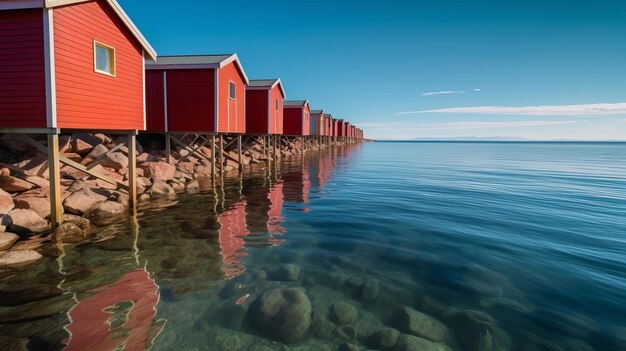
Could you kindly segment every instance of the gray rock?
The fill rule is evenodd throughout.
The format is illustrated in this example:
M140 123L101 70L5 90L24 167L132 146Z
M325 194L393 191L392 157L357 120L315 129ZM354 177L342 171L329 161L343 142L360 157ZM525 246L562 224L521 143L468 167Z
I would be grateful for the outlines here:
M19 236L15 234L11 233L0 233L0 251L5 251L11 248L15 242L19 239Z
M39 216L35 211L22 209L15 209L5 216L8 222L7 227L13 232L20 234L37 233L44 232L48 227L48 222Z
M117 222L120 218L126 214L126 207L122 204L118 202L112 201L106 201L104 202L100 202L94 205L90 210L85 213L85 217L94 224L98 226L102 226L111 224Z
M105 196L96 193L87 188L84 188L81 190L73 193L66 198L63 203L65 209L69 212L75 214L81 215L86 212L98 203L108 200Z
M361 288L361 298L365 301L371 302L377 300L380 296L382 292L382 287L379 281L375 279L369 278L365 280L365 281Z
M35 185L31 183L21 179L12 176L6 175L0 175L0 188L6 191L11 192L20 192L29 190L35 188Z
M357 276L352 276L346 280L345 283L348 286L352 288L357 288L361 287L364 283L366 281L362 278Z
M357 330L357 335L362 339L368 339L383 327L382 323L371 313L364 310L361 310L359 314L359 318L356 323L355 326Z
M42 255L37 252L33 250L25 250L23 251L8 251L0 253L0 268L16 268L28 265L36 262L42 258Z
M396 351L451 351L451 349L446 345L442 343L436 343L425 339L410 335L403 334L399 338L395 348Z
M448 333L446 326L435 318L417 311L407 306L402 306L396 314L396 319L404 332L433 341L438 342L443 341L446 337Z
M373 341L376 346L381 348L385 350L393 348L396 344L400 336L400 332L395 329L391 328L383 328L374 335Z
M334 321L338 324L352 324L356 321L357 315L357 309L353 306L347 303L343 302L337 302L330 307L330 319Z
M280 280L289 281L295 281L299 279L301 270L299 269L301 268L296 265L292 264L285 264L279 268L275 275L276 275L276 279Z
M258 270L255 274L254 276L256 280L263 280L267 279L267 272L264 270Z
M336 335L340 340L347 341L353 341L357 339L357 331L355 327L350 325L343 325L336 328Z
M293 343L298 341L308 334L311 324L311 302L307 296L303 291L296 289L279 289L268 290L252 304L249 311L251 321L257 331L261 334L269 337L275 340L287 343Z
M493 318L485 313L469 310L452 313L447 319L455 332L457 339L461 345L464 345L465 349L469 351L506 351L510 350L510 341L508 335L502 330L498 326Z

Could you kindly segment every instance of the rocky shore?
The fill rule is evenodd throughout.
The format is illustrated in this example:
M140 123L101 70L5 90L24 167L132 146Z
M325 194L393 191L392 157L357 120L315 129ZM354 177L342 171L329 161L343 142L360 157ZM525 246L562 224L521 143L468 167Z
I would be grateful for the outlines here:
M47 243L62 242L81 242L93 234L92 225L103 226L114 222L128 214L128 193L105 181L66 165L61 166L61 190L64 213L59 227L52 231L49 219L50 215L48 169L48 157L29 144L18 134L1 134L0 139L0 270L17 268L37 262L42 256L37 250ZM193 139L184 140L207 158L199 157L186 148L176 147L171 150L171 162L167 164L163 141L164 137L147 135L138 137L137 150L137 192L139 201L175 196L179 193L193 193L199 191L198 179L212 175L211 148L193 144ZM128 150L126 146L119 146L127 140L124 136L116 139L108 135L96 133L63 135L59 137L60 155L85 166L89 165L90 169L111 179L121 182L128 182ZM313 140L306 142L296 138L283 138L279 151L279 157L286 157L314 150L324 149L330 146ZM245 167L254 164L271 161L261 145L248 138L244 144L241 163ZM238 172L238 151L231 147L221 159L217 154L216 173ZM44 145L46 140L39 140Z

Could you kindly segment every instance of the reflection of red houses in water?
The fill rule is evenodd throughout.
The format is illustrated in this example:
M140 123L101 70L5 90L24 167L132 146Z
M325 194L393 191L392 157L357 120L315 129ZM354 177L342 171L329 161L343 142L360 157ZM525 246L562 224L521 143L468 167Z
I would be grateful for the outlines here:
M318 176L318 183L320 187L324 187L331 178L331 173L333 166L333 161L331 155L326 155L325 157L321 158L319 164L317 178Z
M233 208L218 215L217 221L220 225L219 234L219 241L224 264L222 267L227 279L231 279L239 275L245 270L245 266L240 261L241 258L247 255L244 251L245 247L244 237L250 233L247 227L246 220L246 201L241 201L233 206Z
M307 204L309 201L309 195L311 184L308 167L304 165L299 165L291 168L281 176L284 186L284 195L285 201L299 203L303 203Z
M158 287L145 270L137 270L126 274L114 283L92 290L96 294L78 302L68 313L71 324L65 328L70 334L64 350L92 351L121 349L126 350L144 350L150 348L154 339L161 332L163 325L151 328L156 314L156 307L159 300Z
M282 216L282 211L284 202L283 187L283 183L276 183L270 190L268 197L270 201L270 207L268 213L269 218L267 226L270 235L282 235L286 233L286 229L280 224L285 220ZM276 239L272 237L270 241L275 244L279 244L281 241Z

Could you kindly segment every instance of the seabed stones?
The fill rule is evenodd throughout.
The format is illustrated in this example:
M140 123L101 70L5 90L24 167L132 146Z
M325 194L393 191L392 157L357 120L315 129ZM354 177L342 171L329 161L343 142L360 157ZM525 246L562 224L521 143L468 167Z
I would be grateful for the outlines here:
M280 288L267 291L250 306L251 321L256 330L261 334L269 337L275 340L287 343L293 343L298 341L308 334L311 326L311 303L308 297L302 290L291 288Z

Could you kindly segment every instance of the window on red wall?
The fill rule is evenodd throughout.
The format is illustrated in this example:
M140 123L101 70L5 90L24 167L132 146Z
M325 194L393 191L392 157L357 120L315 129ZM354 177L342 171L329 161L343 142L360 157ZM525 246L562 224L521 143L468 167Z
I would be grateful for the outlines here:
M278 111L279 109L279 101L277 98L275 101L275 110Z
M229 98L232 99L236 99L236 86L234 82L229 82Z

